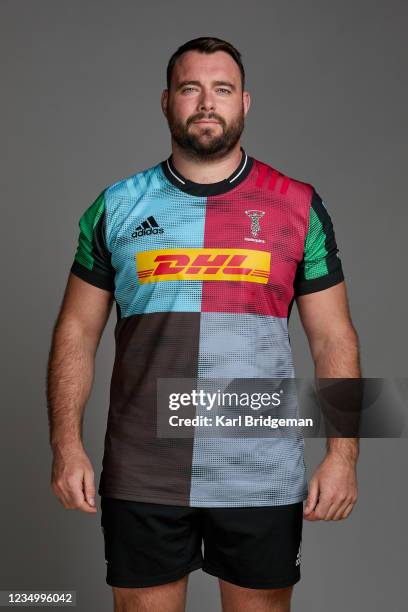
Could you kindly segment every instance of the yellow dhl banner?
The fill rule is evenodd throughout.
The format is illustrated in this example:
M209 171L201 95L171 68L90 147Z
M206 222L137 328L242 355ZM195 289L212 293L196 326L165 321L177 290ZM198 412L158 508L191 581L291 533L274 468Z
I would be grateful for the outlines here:
M171 249L163 249L140 252L136 254L136 262L139 284L161 281L178 280L245 281L266 284L269 276L271 253L264 251L248 249L220 248L175 248Z

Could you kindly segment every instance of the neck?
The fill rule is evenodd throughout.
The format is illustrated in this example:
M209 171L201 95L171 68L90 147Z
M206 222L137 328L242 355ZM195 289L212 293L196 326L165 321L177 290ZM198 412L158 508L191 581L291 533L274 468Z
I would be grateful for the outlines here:
M234 171L240 163L242 155L239 142L227 153L223 156L215 159L200 159L191 157L172 140L172 161L174 166L181 175L192 182L203 184L209 184L221 181L229 177Z

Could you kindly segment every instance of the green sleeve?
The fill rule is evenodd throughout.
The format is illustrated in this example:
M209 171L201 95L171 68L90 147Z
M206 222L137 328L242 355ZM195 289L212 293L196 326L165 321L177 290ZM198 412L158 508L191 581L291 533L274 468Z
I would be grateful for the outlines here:
M331 218L319 194L313 189L309 218L309 224L304 246L304 253L302 261L298 265L294 285L295 296L302 295L322 290L344 281L344 276L341 261L339 257L334 230Z
M79 221L79 234L76 253L71 268L71 272L78 276L83 280L93 285L114 292L114 283L115 271L111 263L111 255L107 247L105 234L106 226L105 193L105 189L86 210L81 217Z

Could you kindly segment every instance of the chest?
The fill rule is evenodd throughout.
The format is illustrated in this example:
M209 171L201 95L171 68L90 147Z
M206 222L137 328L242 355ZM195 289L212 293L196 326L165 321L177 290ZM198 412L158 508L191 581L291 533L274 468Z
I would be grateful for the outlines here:
M133 206L128 204L111 219L110 241L113 265L117 272L135 278L141 284L173 280L204 280L266 283L288 282L298 263L302 259L305 230L304 218L290 203L272 199L255 199L248 196L237 200L225 197L214 198L147 198L138 202Z

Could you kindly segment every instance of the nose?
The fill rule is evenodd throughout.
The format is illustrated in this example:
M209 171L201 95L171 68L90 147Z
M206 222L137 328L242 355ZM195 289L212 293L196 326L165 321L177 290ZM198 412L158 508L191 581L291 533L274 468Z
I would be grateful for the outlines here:
M200 112L214 110L215 108L215 104L214 99L212 95L209 91L203 90L199 100L198 108Z

